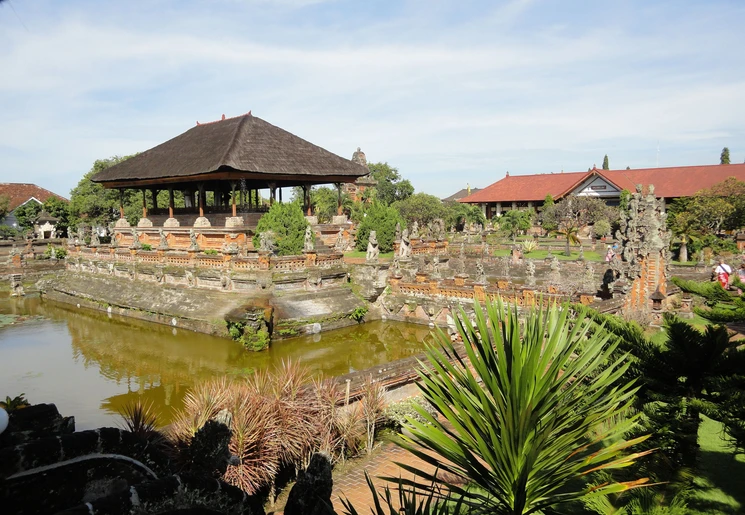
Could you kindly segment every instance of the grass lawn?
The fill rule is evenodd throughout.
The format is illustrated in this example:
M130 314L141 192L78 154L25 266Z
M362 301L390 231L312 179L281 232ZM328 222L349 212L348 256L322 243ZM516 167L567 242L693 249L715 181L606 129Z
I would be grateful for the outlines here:
M702 415L702 423L699 430L700 460L695 481L695 489L689 503L690 513L715 515L724 514L740 514L745 513L745 456L733 454L732 449L722 437L722 424Z
M355 258L366 258L366 251L355 251L344 252L344 257ZM382 259L389 258L393 259L393 252L380 253L378 258Z
M572 249L571 256L565 256L563 251L554 251L551 253L561 261L577 260L580 251ZM586 261L600 262L604 261L604 254L602 255L594 251L588 251L590 250L584 252L584 256ZM525 253L523 257L530 259L545 259L548 253L548 250L536 250L529 253ZM494 257L509 256L511 251L506 249L504 250L497 250L493 252Z

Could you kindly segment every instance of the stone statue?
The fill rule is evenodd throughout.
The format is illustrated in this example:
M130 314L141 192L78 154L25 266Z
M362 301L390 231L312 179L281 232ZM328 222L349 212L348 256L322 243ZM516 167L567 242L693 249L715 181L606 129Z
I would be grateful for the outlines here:
M578 258L579 261L584 261L585 259L583 247L581 244L580 246Z
M442 277L441 273L440 272L440 265L439 256L435 255L433 258L432 267L432 271L431 278L436 279L441 279Z
M483 246L482 251L484 258L488 259L491 257L490 254L490 249L489 244L485 242Z
M163 229L159 227L158 231L159 237L159 243L158 248L163 250L168 248L168 244L167 237Z
M461 242L459 254L459 257L461 261L465 261L465 243L463 242Z
M479 259L476 264L476 283L481 284L486 284L487 280L485 272L482 261Z
M133 249L140 249L141 245L139 237L139 233L137 232L136 228L131 228L131 232L133 240L131 245L130 248Z
M394 277L399 277L401 276L401 272L399 258L398 256L394 256L392 265L391 270L392 273Z
M337 232L336 240L334 245L334 249L340 252L344 250L346 245L344 239L343 230L344 229L340 228L338 234Z
M410 259L411 253L411 240L409 236L408 228L403 230L402 237L399 249L399 257L402 259Z
M77 235L77 239L76 243L83 244L84 244L85 238L85 229L81 224L78 228Z
M307 226L306 229L304 239L304 252L314 252L314 237L313 232L310 226Z
M371 263L377 262L379 253L379 245L377 239L376 231L372 230L369 235L366 256L366 262Z
M549 283L555 285L560 283L561 281L560 264L557 257L554 256L550 264Z
M189 250L194 251L198 251L200 248L197 241L197 235L196 231L192 228L191 227L189 234L190 241L190 245Z
M91 235L91 241L90 246L92 247L96 247L100 245L100 241L98 231L94 229L93 228Z
M526 285L534 286L536 282L535 277L535 265L532 260L527 260L526 271Z
M260 242L260 246L259 250L263 252L274 252L274 246L273 235L272 231L265 231L260 234L259 238Z
M595 277L594 270L593 266L591 262L586 262L583 272L581 280L581 291L587 293L592 293L593 295L598 291L598 286L595 281Z
M400 222L397 222L395 228L395 240L393 241L400 241L401 239L401 235L402 235Z
M73 236L71 227L68 226L66 231L67 237L67 244L69 245L73 245L74 243L74 238Z
M412 225L411 235L411 239L417 239L417 241L420 237L419 231L418 222L415 220Z

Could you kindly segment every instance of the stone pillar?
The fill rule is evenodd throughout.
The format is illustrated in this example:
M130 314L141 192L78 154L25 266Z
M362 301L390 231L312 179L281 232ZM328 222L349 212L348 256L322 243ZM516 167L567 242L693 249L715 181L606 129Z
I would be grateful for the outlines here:
M513 201L512 204L511 210L512 208L512 210L516 210L517 208L517 202Z
M527 205L529 209L532 208L533 208L533 203L532 201L528 201Z
M342 187L341 183L336 183L337 193L337 215L342 215Z
M501 202L496 202L496 214L501 216L502 206Z

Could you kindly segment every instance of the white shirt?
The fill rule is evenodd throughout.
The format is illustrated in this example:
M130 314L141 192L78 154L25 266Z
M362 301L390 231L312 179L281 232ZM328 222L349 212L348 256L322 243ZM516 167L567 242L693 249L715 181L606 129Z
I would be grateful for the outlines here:
M721 264L720 264L716 267L715 272L717 274L726 273L729 275L733 272L730 266L724 263L723 263Z

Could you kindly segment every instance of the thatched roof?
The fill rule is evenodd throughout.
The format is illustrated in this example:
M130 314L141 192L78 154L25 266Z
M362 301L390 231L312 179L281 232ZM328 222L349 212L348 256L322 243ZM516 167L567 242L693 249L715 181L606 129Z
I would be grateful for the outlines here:
M153 184L246 178L250 180L264 182L275 180L308 183L350 182L369 173L367 168L330 152L261 119L249 114L198 125L184 133L151 149L96 174L91 180L109 187L121 187Z

